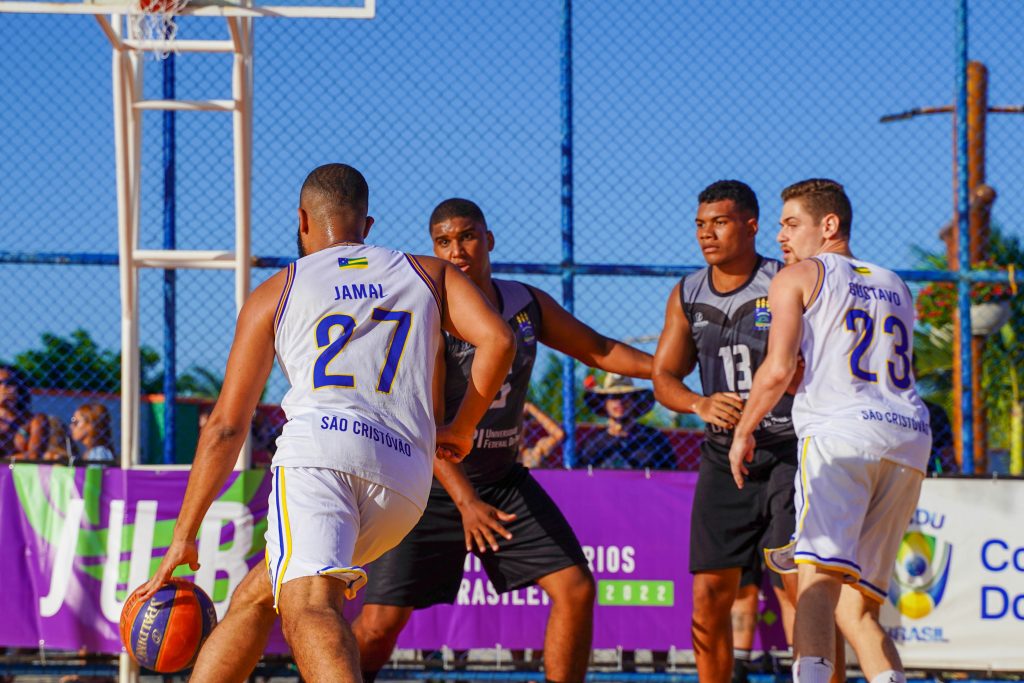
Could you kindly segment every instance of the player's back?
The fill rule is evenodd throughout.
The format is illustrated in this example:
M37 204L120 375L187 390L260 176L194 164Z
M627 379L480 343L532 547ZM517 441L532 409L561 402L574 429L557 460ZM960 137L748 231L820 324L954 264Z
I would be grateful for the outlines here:
M432 384L441 326L439 299L431 281L414 260L399 251L368 245L338 245L304 257L291 266L275 319L275 348L291 387L281 404L287 418L272 465L330 468L347 472L398 491L423 508L432 478L435 432Z
M813 259L819 270L818 285L804 313L802 351L805 363L804 378L794 400L793 417L798 436L839 436L863 447L866 453L925 471L931 441L928 412L915 390L912 369L914 302L908 287L895 273L875 265L836 254L825 254Z

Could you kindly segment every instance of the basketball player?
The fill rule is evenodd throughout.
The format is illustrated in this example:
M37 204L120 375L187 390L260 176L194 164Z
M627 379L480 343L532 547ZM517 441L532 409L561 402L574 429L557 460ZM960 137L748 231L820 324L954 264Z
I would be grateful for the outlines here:
M931 445L928 410L915 392L911 363L914 305L911 293L899 277L885 268L853 258L850 248L852 207L843 187L832 180L809 179L784 189L779 243L798 262L782 271L770 285L769 300L773 316L768 354L755 379L729 454L732 471L739 489L748 488L755 429L782 396L797 367L797 354L802 352L806 367L792 409L800 446L800 477L797 484L799 521L793 544L768 554L769 563L780 569L798 571L794 680L803 683L824 683L832 673L835 646L832 616L856 652L865 678L873 683L903 683L905 678L896 647L877 621L900 541L917 501Z
M667 407L679 413L697 413L707 424L693 506L690 542L690 570L693 574L693 601L692 636L699 678L705 682L728 683L733 675L733 636L730 611L739 590L742 570L759 564L761 548L778 546L788 540L794 528L793 483L796 467L796 439L790 415L792 397L780 395L756 430L757 443L749 486L739 492L733 484L728 461L729 447L756 369L765 357L772 319L767 300L769 282L784 264L756 253L759 207L755 193L744 183L732 179L714 182L699 194L695 233L708 267L684 277L669 296L664 326L655 355L653 379L657 400ZM682 381L697 366L700 371L702 394L691 391ZM792 601L777 580L776 590L781 604Z
M198 569L196 538L203 517L230 474L276 354L291 385L282 403L287 419L272 465L273 481L267 531L267 560L262 585L282 619L283 631L305 681L359 681L358 649L341 612L344 600L353 598L367 578L362 567L396 544L417 522L427 501L435 452L434 377L443 331L456 335L477 347L463 398L447 425L436 430L437 454L457 461L469 451L474 427L506 377L516 345L509 329L471 282L448 262L362 244L373 222L367 215L368 189L362 174L348 165L331 164L315 169L305 180L300 196L298 239L301 259L259 286L241 310L220 396L202 433L172 543L146 591L151 595L182 563ZM214 633L222 645L260 639L230 616ZM232 677L206 670L192 680L228 680ZM236 647L225 659L245 659L244 648Z
M494 248L494 238L479 207L469 200L453 198L439 203L428 221L435 254L465 272L499 311L517 338L517 352L509 375L477 429L471 454L461 465L437 462L435 482L423 518L402 542L374 564L363 610L353 625L360 649L364 680L370 683L388 660L401 631L415 609L456 601L467 551L477 552L495 589L500 593L537 584L549 595L552 605L547 625L544 648L545 679L562 683L580 683L585 677L590 651L595 584L578 540L563 515L526 468L517 463L524 403L539 342L609 372L644 378L651 376L651 356L599 334L562 309L550 296L523 283L492 278L489 252ZM475 352L472 345L449 336L446 340L445 407L449 415L462 400Z

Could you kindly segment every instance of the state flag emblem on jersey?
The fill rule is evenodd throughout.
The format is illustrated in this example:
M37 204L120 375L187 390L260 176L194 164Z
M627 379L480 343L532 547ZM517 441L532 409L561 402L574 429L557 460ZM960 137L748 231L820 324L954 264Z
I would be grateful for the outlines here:
M754 313L754 330L769 330L771 323L771 314L767 297L761 297L756 299Z
M862 266L851 266L854 272L863 275L872 275L871 271L868 267Z
M348 258L340 257L338 260L338 265L339 269L364 269L368 267L368 261L366 257Z

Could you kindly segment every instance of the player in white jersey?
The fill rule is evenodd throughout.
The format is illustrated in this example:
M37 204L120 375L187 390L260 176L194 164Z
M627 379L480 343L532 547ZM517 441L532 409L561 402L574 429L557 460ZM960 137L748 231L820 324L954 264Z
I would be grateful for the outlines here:
M331 164L317 168L307 177L300 194L299 223L300 259L258 287L240 312L220 397L202 433L172 543L143 597L155 591L179 564L198 569L196 538L202 519L231 472L276 355L291 386L282 404L287 419L272 466L273 480L267 531L266 579L249 589L273 600L304 681L360 681L356 643L340 610L367 579L362 567L398 543L420 518L430 490L434 455L457 461L470 451L473 431L507 374L516 347L510 329L468 278L447 262L362 244L374 220L367 216L368 191L364 177L351 166ZM257 607L248 602L228 614L206 645L232 657L206 658L190 680L238 681L237 671L261 655L265 642L254 643L246 612ZM434 366L443 349L441 329L477 346L469 390L452 422L434 432L441 385Z
M913 298L905 284L893 272L853 258L849 245L852 209L842 186L832 180L810 179L785 188L779 240L785 253L797 262L779 272L769 287L769 304L773 316L767 357L756 375L730 451L730 463L738 487L743 488L747 462L753 455L753 431L793 379L801 351L806 365L794 402L793 415L801 456L797 485L797 530L790 551L769 554L777 568L788 571L787 554L798 572L798 597L794 641L795 656L794 679L801 683L825 683L833 671L834 629L826 627L834 619L855 650L866 679L873 683L902 683L905 679L896 647L877 622L901 538L918 498L931 444L927 409L915 392L912 371Z

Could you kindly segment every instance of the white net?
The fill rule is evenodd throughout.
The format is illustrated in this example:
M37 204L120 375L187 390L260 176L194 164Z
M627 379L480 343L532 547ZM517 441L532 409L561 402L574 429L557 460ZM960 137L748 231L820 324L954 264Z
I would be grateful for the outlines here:
M173 42L176 36L178 27L175 19L188 4L190 0L139 0L139 8L143 13L131 15L128 23L130 38L134 40L166 41ZM153 51L154 56L158 59L164 59L174 50L174 49Z

